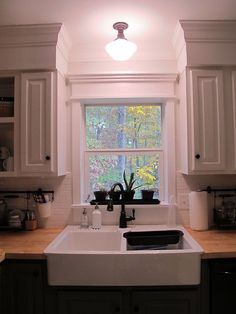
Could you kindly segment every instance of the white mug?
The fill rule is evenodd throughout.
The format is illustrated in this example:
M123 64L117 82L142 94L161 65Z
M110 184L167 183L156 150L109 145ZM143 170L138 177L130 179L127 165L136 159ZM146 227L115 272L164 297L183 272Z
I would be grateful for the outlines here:
M7 147L5 146L1 146L0 149L0 159L7 159L10 155L10 153Z
M6 171L14 171L14 158L10 156L8 158L3 161L3 169Z

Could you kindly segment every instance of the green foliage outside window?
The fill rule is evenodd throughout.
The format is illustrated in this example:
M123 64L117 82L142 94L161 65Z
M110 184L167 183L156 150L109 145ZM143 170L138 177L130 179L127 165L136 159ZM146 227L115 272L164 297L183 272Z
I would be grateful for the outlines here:
M161 116L162 114L160 105L98 105L94 106L86 106L86 146L89 151L89 165L90 191L97 190L100 185L109 190L113 183L118 182L122 182L122 176L124 169L129 176L133 171L137 180L137 184L147 187L154 188L158 188L160 177L159 164L160 160L158 152L154 152L151 150L160 148L162 143ZM96 153L99 148L102 152ZM109 152L105 152L108 148Z

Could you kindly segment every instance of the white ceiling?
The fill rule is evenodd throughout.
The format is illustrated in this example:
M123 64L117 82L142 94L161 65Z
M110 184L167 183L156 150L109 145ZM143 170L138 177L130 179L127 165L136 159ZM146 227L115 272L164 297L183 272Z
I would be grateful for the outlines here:
M110 60L104 50L105 44L116 37L116 31L113 30L112 25L118 21L124 21L129 24L129 28L125 33L126 37L138 45L138 50L133 60L172 60L176 58L172 44L173 33L179 19L236 19L236 0L116 0L118 1L110 0L0 0L0 25L15 24L27 24L50 23L60 22L64 24L72 43L71 56L71 61L99 61Z

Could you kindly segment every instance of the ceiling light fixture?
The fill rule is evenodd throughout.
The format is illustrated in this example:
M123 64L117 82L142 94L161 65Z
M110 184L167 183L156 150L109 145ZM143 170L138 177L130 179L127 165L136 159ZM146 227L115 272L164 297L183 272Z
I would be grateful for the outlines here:
M116 39L106 45L105 49L106 51L114 60L119 61L125 61L131 58L132 55L136 52L137 48L136 44L127 40L124 35L124 30L128 28L128 24L124 22L118 22L113 25L114 29L118 31L118 34Z

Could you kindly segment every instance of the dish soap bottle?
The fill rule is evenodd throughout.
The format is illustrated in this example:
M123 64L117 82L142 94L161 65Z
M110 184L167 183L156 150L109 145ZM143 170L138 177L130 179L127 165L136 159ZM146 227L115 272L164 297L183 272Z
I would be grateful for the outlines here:
M100 209L99 208L98 203L96 203L94 210L92 213L92 229L100 229L101 227L102 220L101 213Z
M174 195L171 195L170 198L169 206L168 210L167 225L169 227L176 227L176 208L175 199Z
M81 218L80 228L85 229L83 228L87 228L89 227L89 223L86 209L84 207Z

